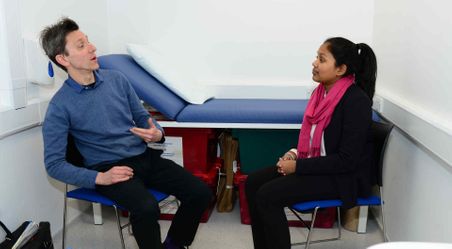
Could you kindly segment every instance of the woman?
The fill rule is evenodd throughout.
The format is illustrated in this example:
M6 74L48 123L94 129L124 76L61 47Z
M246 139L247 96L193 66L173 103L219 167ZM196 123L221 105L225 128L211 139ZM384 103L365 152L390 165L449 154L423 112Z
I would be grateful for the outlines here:
M320 47L313 65L312 76L313 80L320 83L311 96L304 116L297 149L291 149L277 162L276 167L265 168L250 175L246 183L246 191L252 224L252 231L255 249L290 249L290 235L284 208L301 201L340 198L344 203L345 208L353 207L358 196L369 196L371 186L371 167L372 145L370 133L372 111L371 107L375 86L377 64L375 55L370 47L363 43L356 44L344 38L337 37L326 40Z

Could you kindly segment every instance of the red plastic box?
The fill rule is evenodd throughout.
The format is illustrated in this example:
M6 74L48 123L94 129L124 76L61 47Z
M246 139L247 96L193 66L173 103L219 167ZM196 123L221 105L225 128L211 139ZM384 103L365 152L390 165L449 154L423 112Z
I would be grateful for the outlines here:
M250 225L251 224L251 220L249 214L249 210L245 192L245 182L247 178L247 175L244 175L240 173L236 173L234 176L234 185L239 187L238 188L239 194L239 199L240 213L241 223L244 224Z
M183 137L182 138L183 160L184 168L193 173L207 173L215 163L217 152L218 135L215 129L207 128L165 128L165 136Z

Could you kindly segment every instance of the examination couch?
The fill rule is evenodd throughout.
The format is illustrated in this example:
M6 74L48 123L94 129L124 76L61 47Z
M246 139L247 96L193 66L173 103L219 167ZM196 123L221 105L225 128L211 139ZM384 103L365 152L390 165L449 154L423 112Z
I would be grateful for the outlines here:
M190 104L171 91L136 63L130 55L122 54L101 55L98 59L101 68L106 69L112 69L122 72L128 79L132 85L140 99L156 109L171 121L169 122L159 122L162 126L167 127L175 126L177 127L248 128L298 129L300 128L302 119L308 100L272 99L210 99L202 104Z

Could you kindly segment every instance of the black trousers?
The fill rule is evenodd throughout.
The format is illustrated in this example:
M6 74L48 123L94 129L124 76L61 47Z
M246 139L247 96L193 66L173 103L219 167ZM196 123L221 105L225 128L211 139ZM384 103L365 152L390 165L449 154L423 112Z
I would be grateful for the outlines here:
M174 217L168 233L172 240L180 245L190 245L192 242L196 233L202 213L206 210L212 198L212 193L206 184L172 161L160 157L161 151L151 149L147 149L143 154L129 158L110 164L96 167L97 170L104 172L113 167L119 165L123 165L131 167L134 171L134 176L130 180L112 185L106 186L97 185L96 190L119 204L129 210L133 233L140 249L158 249L162 248L160 228L158 221L160 210L157 202L153 196L149 194L147 188L152 188L161 192L173 195L182 202Z
M277 172L276 166L272 167L264 168L249 175L245 184L246 192L250 215L253 240L255 249L289 249L291 246L288 222L284 210L284 208L302 201L337 198L339 195L337 188L330 176L301 176L294 174L283 176Z

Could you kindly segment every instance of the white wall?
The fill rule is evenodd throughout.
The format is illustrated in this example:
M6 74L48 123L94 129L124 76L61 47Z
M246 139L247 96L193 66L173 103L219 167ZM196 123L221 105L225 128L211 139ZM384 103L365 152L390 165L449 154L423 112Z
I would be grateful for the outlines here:
M452 75L449 70L452 63L452 33L450 27L452 27L452 20L450 13L452 2L445 0L432 1L412 0L384 1L376 1L374 40L380 63L379 86L386 93L394 95L403 100L414 109L420 109L419 112L424 112L437 119L452 131L452 100L451 96L452 88Z
M1 184L0 193L0 218L6 225L12 229L17 228L22 222L27 220L40 221L51 221L52 232L56 233L61 229L63 210L63 195L64 185L60 182L48 177L43 164L43 147L41 127L37 127L0 140L0 161L1 169L0 180ZM71 220L83 210L87 208L86 204L71 203L69 210L69 220ZM4 232L0 230L0 238L3 238Z
M75 20L76 20L80 27L88 36L91 41L95 42L98 48L98 52L101 54L108 52L108 34L109 28L107 24L108 22L108 15L107 0L98 0L94 1L84 0L68 0L64 1L52 0L19 0L20 4L20 10L19 14L21 19L20 21L21 25L20 27L24 36L38 38L39 36L39 32L46 26L54 23L61 17L66 16Z
M311 63L314 59L318 48L325 39L332 36L346 36L355 41L371 43L372 38L373 16L373 1L348 0L344 1L273 0L247 0L214 1L204 0L180 1L161 1L153 0L149 6L150 34L148 43L167 56L169 60L177 61L192 70L198 79L208 84L238 84L242 85L253 84L273 85L296 84L311 85Z
M28 219L48 219L55 222L58 218L53 215L51 210L58 207L63 207L56 202L57 200L54 196L58 195L58 190L53 187L55 184L52 180L48 180L43 166L42 143L42 139L40 133L40 128L35 128L11 137L0 140L0 154L2 169L1 180L0 217L4 223L14 228L21 222ZM60 194L60 200L62 200L62 195Z
M151 9L151 1L147 0L136 0L132 1L114 0L109 0L107 6L108 14L108 19L106 25L108 25L108 53L126 53L126 43L143 43L143 41L147 41L150 33L152 29L150 27L150 16L149 9Z
M387 227L390 240L395 240L452 242L450 235L452 228L451 201L450 196L452 188L452 133L451 129L452 114L452 77L449 72L452 61L451 41L452 37L450 10L452 5L450 1L399 0L401 1L379 0L375 2L374 37L373 41L379 64L377 84L377 93L380 97L380 112L398 126L390 139L384 177Z
M451 210L452 204L452 199L449 197L452 192L452 167L439 159L435 155L413 140L399 129L395 129L390 139L388 149L389 153L386 155L384 178L385 209L387 229L387 233L391 241L419 241L442 242L452 243L452 239L450 235L452 230L452 214Z
M445 161L452 165L452 155L450 151L452 147L452 100L451 96L452 88L452 76L449 72L452 61L452 53L451 46L452 34L451 30L452 22L449 11L452 7L452 2L444 0L432 3L419 0L414 1L398 1L394 3L387 1L376 1L375 30L375 47L379 56L379 63L380 67L378 85L378 91L380 95L424 120L429 124L438 128L443 132L436 134L431 130L424 132L420 129L412 129L408 132L434 151Z

